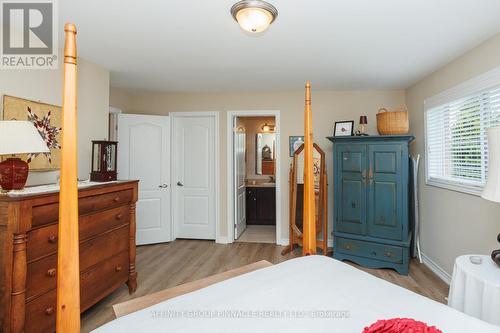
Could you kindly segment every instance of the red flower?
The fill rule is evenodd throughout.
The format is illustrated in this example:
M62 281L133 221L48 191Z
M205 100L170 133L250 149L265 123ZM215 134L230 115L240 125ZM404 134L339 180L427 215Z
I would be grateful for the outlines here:
M442 333L442 331L438 329L434 326L429 327L428 325L422 322L407 318L393 318L395 319L383 320L379 320L375 323L369 326L370 327L365 327L362 333Z

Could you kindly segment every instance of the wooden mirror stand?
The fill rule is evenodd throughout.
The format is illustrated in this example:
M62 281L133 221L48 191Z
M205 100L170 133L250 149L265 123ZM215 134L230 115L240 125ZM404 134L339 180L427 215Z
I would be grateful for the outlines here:
M290 204L289 215L289 236L290 234L289 246L282 251L282 255L292 252L298 246L302 246L303 242L303 199L304 189L303 182L297 181L302 169L299 158L304 149L303 143L294 153L291 167L289 175L289 200ZM328 247L327 243L328 239L327 216L327 179L325 153L315 142L313 145L315 152L314 165L315 191L315 197L316 239L317 248L321 250L324 255L328 255ZM323 236L322 239L318 239L319 234ZM318 160L319 155L319 166L316 161Z

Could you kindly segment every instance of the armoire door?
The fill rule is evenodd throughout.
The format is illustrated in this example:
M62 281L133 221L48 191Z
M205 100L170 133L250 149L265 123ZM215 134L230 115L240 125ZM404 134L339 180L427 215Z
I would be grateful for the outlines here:
M335 224L335 230L333 231L360 234L365 234L366 230L366 171L367 167L366 154L366 145L350 144L352 145L339 145L337 151L335 171L337 174L337 185L335 188L337 200L336 215L337 220Z
M395 240L402 240L402 223L403 219L402 212L402 176L401 172L402 162L402 147L398 144L375 144L368 146L369 173L368 190L369 195L368 220L368 235L376 237Z

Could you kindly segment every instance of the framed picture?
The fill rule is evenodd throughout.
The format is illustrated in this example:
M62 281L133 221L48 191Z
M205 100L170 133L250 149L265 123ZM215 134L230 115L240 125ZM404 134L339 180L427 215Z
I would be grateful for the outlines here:
M290 136L289 139L289 151L290 157L293 157L294 153L304 142L304 136Z
M31 121L38 130L51 152L45 153L23 154L18 156L29 163L30 171L38 171L55 170L60 168L60 138L62 122L62 108L58 106L20 98L6 95L3 95L3 120L14 120Z
M341 136L351 136L353 135L354 121L350 120L352 121L343 121L335 122L334 131L334 137Z

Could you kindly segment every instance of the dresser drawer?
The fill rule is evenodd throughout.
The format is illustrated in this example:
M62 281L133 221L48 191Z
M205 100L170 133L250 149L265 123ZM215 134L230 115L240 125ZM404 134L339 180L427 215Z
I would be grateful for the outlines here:
M27 269L26 297L28 301L37 296L43 294L43 293L56 288L57 284L57 253L47 257L40 260L35 261L28 264Z
M113 231L109 232L92 239L80 243L80 270L81 272L98 263L120 252L128 250L129 241L128 232L128 225ZM57 266L57 252L47 257L29 263L27 269L27 299L28 301L45 292L56 288L57 284L57 274L56 270Z
M95 303L95 299L100 299L107 295L124 283L128 280L129 258L128 252L121 252L121 253L102 262L97 266L90 269L81 275L80 281L81 285L81 311L84 311Z
M95 213L79 217L79 239L82 241L112 229L116 228L121 225L128 224L130 220L130 207L127 205Z
M125 204L129 204L132 200L133 196L133 190L125 190L123 191L113 192L79 199L79 214L81 215L100 210L120 206Z
M336 237L335 240L337 242L336 249L340 253L378 260L395 263L403 263L403 248L401 247L369 242L351 239Z
M124 190L122 191L113 192L81 198L79 200L79 215L87 214L92 212L119 206L130 203L133 197L133 190ZM57 222L58 216L59 202L40 206L34 206L32 209L32 226L34 227L46 224Z
M56 290L53 290L26 304L25 329L25 333L51 333L55 332L56 318Z
M41 257L57 251L57 246L58 224L52 224L47 226L40 228L32 230L28 232L27 245L27 258L28 262Z
M125 224L128 224L130 220L130 207L127 205L91 214L85 215L79 217L79 239L84 240ZM27 261L31 261L57 251L58 224L53 224L29 231L28 235Z
M101 235L95 238L90 239L84 242L80 243L80 271L84 271L94 265L120 252L129 250L129 229L128 224L118 229Z

